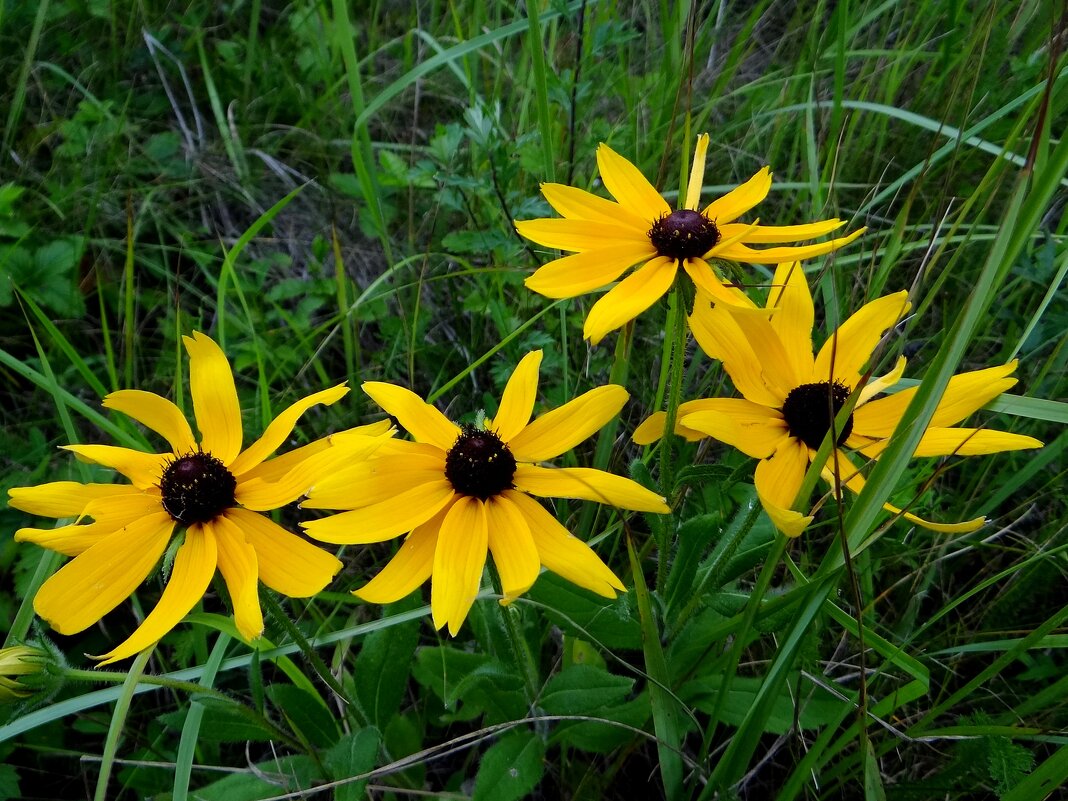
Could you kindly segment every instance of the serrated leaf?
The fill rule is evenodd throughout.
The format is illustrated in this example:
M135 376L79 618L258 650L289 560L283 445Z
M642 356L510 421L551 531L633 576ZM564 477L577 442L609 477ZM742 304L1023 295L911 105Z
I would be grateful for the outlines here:
M633 689L635 679L614 675L591 665L573 665L553 676L547 684L541 697L541 705L549 714L568 715L594 714L606 707L622 702Z
M516 801L528 795L539 783L544 773L545 744L537 735L530 731L518 730L505 735L483 755L475 782L473 801Z
M291 727L309 743L316 746L325 748L334 745L338 739L338 728L330 712L322 703L319 697L299 687L289 684L272 684L267 687L267 696L289 723Z
M339 781L367 773L374 767L381 739L379 731L372 727L367 727L345 735L324 755L323 761L331 780ZM363 798L367 779L353 782L346 782L336 787L333 791L334 801L358 801Z

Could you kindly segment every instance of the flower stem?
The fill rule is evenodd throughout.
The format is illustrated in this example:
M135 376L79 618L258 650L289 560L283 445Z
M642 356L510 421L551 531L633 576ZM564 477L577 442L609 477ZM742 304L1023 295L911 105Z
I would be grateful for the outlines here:
M664 378L664 365L667 364L666 415L663 434L659 446L660 479L662 492L667 497L671 497L674 480L671 456L676 421L680 402L685 360L686 330L685 301L677 280L669 296L668 325L664 348L661 379ZM662 590L667 571L667 559L672 531L671 526L663 526L659 546L656 588Z
M122 692L117 701L106 738L94 797L94 801L105 801L107 794L107 786L123 729L135 689L154 648L154 645L137 654L125 678Z
M523 635L519 621L519 613L510 606L497 604L512 650L514 658L523 678L526 689L528 706L532 706L538 695L538 673L536 665L528 644ZM495 588L500 595L504 595L499 575L495 567L491 571Z

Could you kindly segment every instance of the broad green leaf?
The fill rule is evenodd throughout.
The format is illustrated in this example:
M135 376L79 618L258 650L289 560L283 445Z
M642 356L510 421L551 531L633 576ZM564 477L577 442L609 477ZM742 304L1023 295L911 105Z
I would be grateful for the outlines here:
M373 724L382 731L399 709L408 681L412 664L412 659L418 640L420 625L418 621L412 621L372 633L366 639L356 659L353 670L356 695L363 709ZM411 600L401 602L390 607L393 612L406 611L419 604L413 595Z
M603 708L622 702L631 692L635 683L634 679L611 674L604 670L588 665L573 665L554 675L547 684L541 697L541 707L550 714L567 715L597 714Z
M331 779L335 781L343 780L369 772L374 766L381 739L379 731L371 726L344 735L323 757L323 763ZM363 798L367 779L345 783L333 789L333 798L337 801L358 801Z
M528 795L539 783L544 773L545 743L534 733L525 729L507 733L481 757L473 797L474 801L516 801Z
M290 684L272 684L265 689L268 697L297 733L310 744L325 748L334 745L338 738L338 727L329 710L323 707L318 698L301 688Z

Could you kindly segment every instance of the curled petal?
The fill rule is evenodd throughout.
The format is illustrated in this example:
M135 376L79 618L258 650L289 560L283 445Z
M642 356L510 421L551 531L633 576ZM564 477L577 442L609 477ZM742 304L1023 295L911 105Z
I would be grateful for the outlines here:
M224 515L208 525L215 530L218 557L218 566L227 586L233 606L235 622L240 633L247 640L253 640L262 635L264 627L258 592L258 563L256 551L246 540L242 529Z
M340 513L323 519L308 521L301 524L310 537L321 541L340 544L364 544L384 541L410 531L430 518L456 497L453 486L442 476L434 481L423 484L383 501L354 510Z
M286 596L298 598L310 597L321 591L342 568L342 563L331 554L288 531L261 514L238 508L226 510L225 518L241 530L246 542L256 551L259 578L268 587Z
M717 225L731 222L763 201L770 190L772 179L772 175L769 167L765 166L747 181L709 204L704 210L703 215L714 221Z
M757 493L763 507L778 530L790 537L799 536L814 518L792 510L809 463L807 449L795 440L790 440L782 444L772 457L758 462L754 476Z
M663 497L626 478L592 468L547 468L531 465L519 465L512 481L517 489L542 497L590 500L624 509L665 514L671 513Z
M862 228L844 237L811 245L792 247L778 247L762 249L753 249L740 242L718 254L723 258L755 264L775 264L786 262L802 261L832 252L852 242L867 230Z
M381 604L392 603L407 596L431 577L440 527L449 506L413 530L384 569L363 587L353 593L364 601Z
M69 481L60 481L29 487L13 488L9 490L9 506L36 516L57 518L80 517L88 503L101 499L109 499L127 495L140 495L141 491L133 486L121 484L85 484Z
M418 442L431 444L445 451L451 448L461 433L460 429L433 406L425 402L416 394L405 388L383 382L365 382L362 386L363 390L389 414L395 417L400 423Z
M620 224L635 228L644 233L650 228L651 220L638 215L618 203L605 199L579 188L556 183L544 183L540 186L543 195L553 209L566 218Z
M897 323L910 307L906 290L869 302L844 322L828 339L820 350L813 367L813 378L818 381L840 381L852 390L859 382L860 376L885 332Z
M536 462L551 459L564 453L590 437L618 414L630 396L625 389L617 385L606 385L591 390L557 408L539 416L507 443L517 461Z
M145 489L158 485L165 467L173 458L172 454L151 454L116 446L100 445L68 445L61 447L90 462L114 469L131 480L136 488Z

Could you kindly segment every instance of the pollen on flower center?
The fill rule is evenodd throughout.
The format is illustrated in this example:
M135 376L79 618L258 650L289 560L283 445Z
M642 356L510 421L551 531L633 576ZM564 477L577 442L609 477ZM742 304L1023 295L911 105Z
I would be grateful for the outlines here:
M202 523L215 519L226 509L235 505L236 479L218 458L213 457L210 453L198 452L176 458L165 468L159 484L164 509L178 522L185 524Z
M834 418L843 407L851 392L851 388L840 382L825 382L800 385L788 393L782 408L782 412L791 434L811 448L818 449L829 431ZM837 445L842 444L849 436L853 427L853 418L851 414L837 437Z
M460 435L446 454L445 475L457 492L484 500L512 487L512 482L517 466L516 460L505 443L494 432L467 425L463 427Z
M704 256L720 239L720 233L715 223L696 210L681 209L659 218L648 232L648 236L660 255L680 260Z

